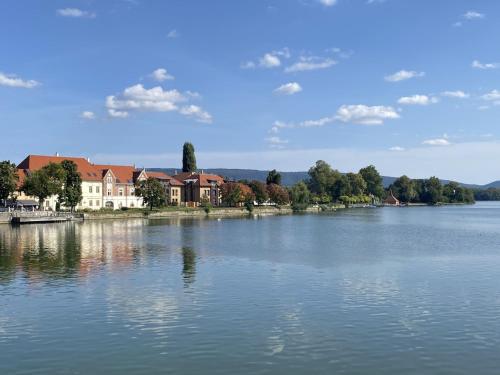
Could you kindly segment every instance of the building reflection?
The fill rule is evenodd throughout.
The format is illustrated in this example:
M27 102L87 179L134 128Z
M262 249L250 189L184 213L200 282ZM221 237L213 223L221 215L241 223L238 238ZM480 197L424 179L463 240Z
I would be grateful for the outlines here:
M182 273L185 286L189 286L191 284L195 281L196 267L196 254L193 249L185 246L182 250L183 268Z

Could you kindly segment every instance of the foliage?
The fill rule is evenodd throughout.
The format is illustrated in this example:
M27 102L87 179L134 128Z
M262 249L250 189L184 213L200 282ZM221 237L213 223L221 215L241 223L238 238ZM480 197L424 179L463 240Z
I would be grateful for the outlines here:
M2 161L0 164L0 200L6 200L16 191L17 183L19 178L17 174L16 165L8 161Z
M481 189L479 189L473 190L473 193L475 200L482 201L500 201L500 188L496 188L492 187L485 190Z
M62 190L59 196L59 203L70 209L72 212L74 209L82 199L82 179L80 174L77 169L77 165L72 161L66 160L62 160L61 166L64 171L64 180Z
M310 203L311 199L311 194L306 184L302 181L294 185L290 190L290 199L292 203L293 210L302 210L307 208Z
M350 195L351 193L351 189L348 177L344 175L339 175L335 181L331 189L331 196L333 200L339 200L340 196Z
M65 177L65 173L60 164L50 163L38 170L33 172L27 176L22 187L22 190L26 195L38 198L39 204L39 208L42 209L45 199L53 195L60 195L61 193Z
M228 206L233 207L237 206L243 203L249 202L253 203L255 196L251 188L245 184L234 182L229 182L222 185L221 189L222 199L223 203Z
M473 190L465 188L461 186L456 182L450 182L443 187L443 196L444 200L448 203L474 203L475 200Z
M342 175L337 171L332 169L330 165L324 161L318 160L314 166L310 168L308 173L310 177L308 183L310 191L319 196L327 194L331 196L335 182Z
M383 197L385 193L382 181L382 178L374 166L370 164L370 166L360 169L359 173L367 184L366 193L371 194L379 199Z
M187 142L183 144L183 150L182 171L185 172L195 172L197 169L195 153L194 147L191 143Z
M412 201L416 198L417 194L414 182L410 178L404 175L397 179L391 184L390 189L396 198L403 202L408 202Z
M355 196L364 194L367 188L367 185L361 174L357 173L347 173L346 176L349 182L350 190L350 194Z
M156 179L150 177L146 180L142 180L136 184L135 195L143 198L144 204L148 206L152 211L154 207L161 207L166 204L166 200L164 188L160 182Z
M273 184L280 185L281 185L281 174L274 169L269 172L267 177L266 180L267 185Z
M442 201L443 195L443 189L442 185L440 181L437 177L431 177L425 181L425 201L423 202L434 205Z
M253 192L254 193L256 202L260 205L268 201L269 197L266 186L266 184L256 180L252 180L249 185Z
M204 210L206 214L209 214L213 207L210 201L210 198L206 196L203 196L201 199L200 205Z
M289 203L289 194L287 190L281 186L276 184L269 184L267 187L269 198L272 202L278 205L284 205Z

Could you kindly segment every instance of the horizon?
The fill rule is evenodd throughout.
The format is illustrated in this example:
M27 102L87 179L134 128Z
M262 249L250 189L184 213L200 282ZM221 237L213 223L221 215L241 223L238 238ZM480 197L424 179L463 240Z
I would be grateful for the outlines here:
M272 0L248 3L192 1L188 4L123 0L104 2L86 0L5 2L0 19L0 39L8 52L0 64L0 120L4 142L0 159L21 160L28 154L54 155L56 151L65 156L81 155L97 163L135 164L153 168L180 164L182 142L193 142L200 169L246 169L303 172L321 158L342 172L356 171L373 163L383 176L421 178L437 177L480 186L500 179L495 161L500 157L500 141L497 123L500 107L500 55L490 47L500 38L500 4L484 0L447 3L382 0Z

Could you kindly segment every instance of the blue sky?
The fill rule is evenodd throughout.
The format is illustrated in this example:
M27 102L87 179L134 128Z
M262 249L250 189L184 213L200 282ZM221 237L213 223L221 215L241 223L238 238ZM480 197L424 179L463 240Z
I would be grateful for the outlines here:
M182 142L189 140L195 144L200 167L236 167L261 169L304 170L320 158L344 172L374 163L384 175L437 176L473 183L484 183L500 178L496 160L500 157L499 131L500 95L500 2L475 0L434 1L428 0L296 0L228 1L65 0L61 1L3 1L0 7L0 40L4 52L0 56L0 130L3 138L0 159L19 161L27 154L59 154L88 157L97 162L133 163L148 167L179 167Z

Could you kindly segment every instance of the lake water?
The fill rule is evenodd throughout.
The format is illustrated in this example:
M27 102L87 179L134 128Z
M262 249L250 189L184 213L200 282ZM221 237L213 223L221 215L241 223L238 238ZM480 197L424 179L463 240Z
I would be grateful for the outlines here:
M473 206L364 209L347 210L333 214L280 216L258 218L101 221L12 227L0 224L0 374L384 374L500 374L500 204L484 202Z

